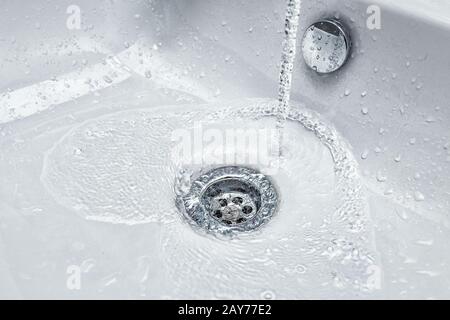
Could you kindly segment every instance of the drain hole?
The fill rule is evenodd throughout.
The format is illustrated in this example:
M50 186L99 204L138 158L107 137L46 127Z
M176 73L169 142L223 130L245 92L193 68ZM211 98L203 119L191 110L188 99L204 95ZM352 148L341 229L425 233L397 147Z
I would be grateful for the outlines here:
M242 210L244 214L250 214L253 210L253 208L249 206L244 206Z
M235 231L249 231L254 229L267 222L274 212L276 208L278 200L277 192L268 178L256 171L248 168L240 167L222 167L210 171L202 175L192 183L190 191L182 199L187 215L193 219L197 224L209 230L222 233L231 233Z
M235 204L239 205L243 203L243 199L240 197L236 197L232 199L232 202Z
M209 196L214 197L219 196L217 195L221 194L221 190L219 189L217 189L213 187L212 188L208 190Z

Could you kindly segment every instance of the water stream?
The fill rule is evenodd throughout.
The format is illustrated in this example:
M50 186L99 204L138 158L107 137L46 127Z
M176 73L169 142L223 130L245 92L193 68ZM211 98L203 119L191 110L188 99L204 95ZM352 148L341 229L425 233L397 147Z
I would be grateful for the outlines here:
M299 17L301 5L301 0L288 0L287 3L285 23L285 37L282 46L282 54L279 80L278 103L279 101L277 120L278 143L280 150L280 156L282 156L282 152L281 148L283 139L283 129L286 119L289 107L291 88L292 76L296 53L297 34L299 21Z

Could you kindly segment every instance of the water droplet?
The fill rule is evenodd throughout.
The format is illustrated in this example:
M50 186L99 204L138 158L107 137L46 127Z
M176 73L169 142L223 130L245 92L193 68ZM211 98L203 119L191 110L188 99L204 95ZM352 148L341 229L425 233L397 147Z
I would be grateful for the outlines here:
M425 197L421 192L417 191L414 194L414 199L419 202L424 201L425 199Z
M409 217L405 210L401 209L403 210L397 211L396 210L397 215L403 220L408 220Z
M368 108L367 107L363 107L361 108L361 112L363 115L367 115L369 112Z
M276 297L274 292L270 290L266 290L261 293L261 299L266 300L275 300Z
M427 239L425 240L418 240L414 243L421 245L426 246L432 246L434 242L434 240L432 239Z
M377 172L376 178L378 182L383 182L387 181L387 177L386 176L381 173L383 172L378 171L380 172Z
M295 267L295 271L298 273L302 274L306 272L307 268L303 265L298 265Z
M361 155L361 159L365 160L366 159L367 159L369 152L367 149L363 151Z
M436 119L432 116L427 116L426 120L424 120L428 123L432 123L436 121Z
M79 155L83 153L82 152L81 148L76 148L73 150L73 154L75 155Z
M113 81L109 76L105 75L103 78L103 80L107 83L111 84Z

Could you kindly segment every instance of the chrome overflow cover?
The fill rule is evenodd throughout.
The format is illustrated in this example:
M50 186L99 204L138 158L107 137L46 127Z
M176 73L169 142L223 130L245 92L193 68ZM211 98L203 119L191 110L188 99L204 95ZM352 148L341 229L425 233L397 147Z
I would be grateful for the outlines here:
M234 166L226 166L213 169L201 175L194 180L188 193L181 197L179 201L183 205L186 216L191 222L209 232L224 234L234 234L240 232L248 232L256 229L268 222L276 210L278 203L278 194L270 179L256 170L244 167Z
M307 65L316 72L323 74L334 72L344 65L349 56L351 47L351 39L349 34L342 24L338 21L334 19L326 19L317 22L308 27L304 35L302 43L302 50L304 59Z

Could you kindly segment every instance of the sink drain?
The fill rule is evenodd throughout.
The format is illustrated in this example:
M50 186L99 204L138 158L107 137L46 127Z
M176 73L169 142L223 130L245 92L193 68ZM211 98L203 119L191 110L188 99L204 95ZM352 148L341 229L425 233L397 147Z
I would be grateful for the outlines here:
M214 169L200 176L193 182L189 191L181 200L188 218L203 229L224 234L254 230L268 221L276 209L278 201L278 195L270 180L264 175L255 170L244 167L229 166Z

